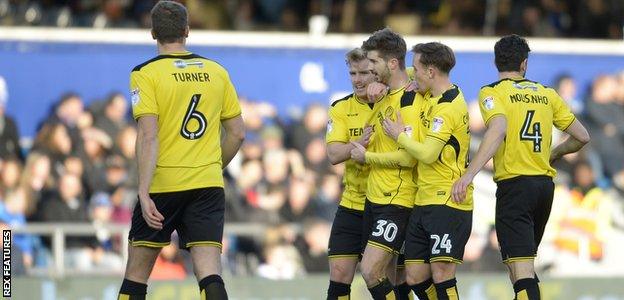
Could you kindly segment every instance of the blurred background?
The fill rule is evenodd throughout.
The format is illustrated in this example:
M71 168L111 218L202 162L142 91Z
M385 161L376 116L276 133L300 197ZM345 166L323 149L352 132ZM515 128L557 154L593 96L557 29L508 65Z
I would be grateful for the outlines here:
M624 299L624 287L616 283L624 279L624 124L624 2L620 0L369 0L188 0L191 24L188 49L225 65L237 89L248 133L239 154L226 170L226 228L223 257L224 269L233 299L322 299L328 281L327 244L331 224L341 193L342 165L332 166L326 158L324 139L328 104L351 91L343 54L357 46L373 31L388 26L405 35L408 46L434 40L446 43L456 51L457 65L450 75L469 99L473 151L477 150L484 127L475 98L480 87L497 80L492 51L497 36L514 32L529 37L531 52L527 77L555 88L592 133L591 145L557 163L558 175L553 209L536 264L548 299ZM115 299L124 266L131 213L136 200L137 172L134 150L136 130L130 111L128 83L130 69L157 54L149 33L149 13L154 0L86 0L52 1L0 0L0 225L13 230L13 276L17 276L13 290L15 299ZM459 277L462 299L498 299L511 293L493 229L495 199L491 165L476 178L474 224ZM158 299L195 299L196 291L188 254L178 250L175 234L172 245L164 248L153 271L151 290ZM367 299L366 289L357 275L353 299ZM565 137L557 131L555 142Z

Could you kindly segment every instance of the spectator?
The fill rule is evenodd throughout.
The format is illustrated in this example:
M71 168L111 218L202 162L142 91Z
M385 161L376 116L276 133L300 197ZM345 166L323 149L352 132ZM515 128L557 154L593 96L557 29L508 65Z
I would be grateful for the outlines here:
M127 172L127 179L125 182L125 186L132 190L136 190L138 187L138 172L135 154L135 146L137 134L136 127L128 126L123 128L120 132L116 137L115 144L116 150L115 152L121 155L125 161Z
M22 175L22 166L20 161L16 159L10 159L3 162L0 171L0 196L7 195L16 190L19 185L19 182Z
M7 224L12 228L26 226L26 219L25 215L26 209L26 205L25 190L19 189L7 193L3 201L0 202L0 222ZM13 242L19 249L22 255L22 265L28 268L32 267L34 263L34 252L33 248L34 242L34 236L27 234L17 234L13 236Z
M584 104L577 96L577 83L571 75L567 74L562 74L556 79L555 84L556 90L559 95L564 99L569 106L572 111L575 115L583 115L584 111Z
M17 126L13 118L6 115L6 107L8 100L8 90L4 78L0 77L0 159L7 159L14 158L23 161L23 157L19 141L19 134Z
M20 187L25 191L26 204L25 215L28 220L34 219L37 217L36 212L38 207L54 188L56 181L53 177L51 172L51 160L46 154L34 151L28 155L20 183Z
M59 178L63 170L64 161L72 152L72 147L73 143L68 133L67 128L60 123L45 123L37 135L34 142L33 150L44 153L49 157L51 165L51 173L55 180Z
M295 243L295 245L301 254L305 270L309 273L329 272L329 265L327 259L327 251L331 225L324 221L316 219L310 219L304 222L303 231L303 235L298 237Z
M179 254L177 245L172 241L170 244L162 248L156 260L154 267L150 276L150 280L183 280L187 278L187 273L184 266L183 260L180 254Z
M310 217L316 217L316 212L315 201L312 199L313 195L313 188L315 185L315 180L312 173L308 173L303 178L295 177L291 177L289 184L288 197L287 203L282 208L280 212L282 220L286 222L299 222Z
M592 137L593 145L600 156L606 171L608 177L611 177L624 169L624 152L620 150L624 148L624 112L620 106L615 102L617 83L613 76L604 75L596 78L592 86L591 95L586 108L589 128Z
M112 140L102 131L93 127L83 130L84 150L84 154L82 158L86 173L88 174L86 185L87 190L85 191L88 196L100 191L107 191L108 185L106 179L106 158L108 151L112 146Z
M111 139L115 139L123 128L127 126L127 120L128 108L127 101L123 95L119 93L112 93L106 101L101 113L97 115L93 126L100 129L106 133Z

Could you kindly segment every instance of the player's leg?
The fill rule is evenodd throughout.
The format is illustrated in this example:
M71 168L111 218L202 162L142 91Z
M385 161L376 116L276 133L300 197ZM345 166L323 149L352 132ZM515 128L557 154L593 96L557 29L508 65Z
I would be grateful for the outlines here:
M405 243L405 260L406 282L419 300L436 300L437 296L432 277L429 261L430 255L429 236L422 226L422 219L423 207L417 205L412 212L407 229Z
M432 276L436 290L438 300L450 300L459 299L457 288L456 271L457 264L462 263L465 246L469 238L472 227L472 211L466 211L443 205L432 205L424 207L427 211L426 216L423 220L424 226L428 232L430 237L430 259Z
M124 278L119 293L119 299L124 300L145 299L147 291L147 283L157 257L162 247L170 244L170 237L181 215L181 206L176 197L180 195L176 193L150 194L155 204L158 211L164 216L163 227L161 230L156 230L149 227L142 216L140 201L137 201L133 212L131 228L129 236L128 257Z
M198 281L200 292L200 299L221 300L228 298L223 280L221 276L221 252L224 222L225 198L223 187L211 187L193 190L186 206L179 226L177 230L180 237L180 248L190 250L193 264L194 273Z
M540 200L540 186L535 184L535 178L522 176L499 182L496 194L497 199L496 208L496 229L504 264L508 265L516 299L520 300L531 299L541 299L538 283L536 278L533 264L537 249L535 231L534 213Z
M414 300L413 294L409 286L406 281L405 258L405 256L402 249L401 253L398 256L396 267L394 270L396 275L395 292L397 295L397 299L402 300ZM389 269L389 272L394 271Z
M396 299L393 286L387 277L387 269L389 264L395 257L402 247L405 235L405 230L411 209L405 207L394 205L381 205L370 203L370 211L372 212L373 228L369 233L368 240L363 256L361 267L362 274L367 285L374 299Z
M361 268L362 275L371 294L375 300L382 299L396 299L393 286L386 275L388 265L394 257L392 250L380 247L378 245L368 244L365 249L362 260Z
M330 281L327 293L327 300L341 300L350 299L350 289L356 270L359 258L362 252L363 218L363 213L358 211L339 206L335 216L330 235L328 255L330 270Z

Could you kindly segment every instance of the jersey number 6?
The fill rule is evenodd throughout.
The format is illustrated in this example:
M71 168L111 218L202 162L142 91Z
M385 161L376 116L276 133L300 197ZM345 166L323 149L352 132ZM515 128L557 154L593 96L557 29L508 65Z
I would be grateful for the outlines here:
M190 103L188 107L182 124L180 133L185 139L192 140L198 139L203 136L206 130L207 125L207 121L204 115L200 112L196 110L198 104L202 94L196 94L191 97ZM193 131L188 130L188 124L191 119L195 119L199 124L198 128Z

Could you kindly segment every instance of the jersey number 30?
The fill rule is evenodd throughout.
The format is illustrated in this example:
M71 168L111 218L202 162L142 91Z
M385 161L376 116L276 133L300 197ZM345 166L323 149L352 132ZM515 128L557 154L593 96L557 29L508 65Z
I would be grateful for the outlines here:
M186 139L193 140L198 139L203 136L206 130L207 126L207 121L204 115L196 109L202 94L196 94L191 97L190 103L188 107L181 127L180 134ZM195 119L199 125L193 132L188 129L188 124L191 119Z
M535 110L528 110L520 134L520 140L525 141L533 141L533 152L541 152L541 145L542 139L541 126L540 122L536 122L532 124L533 118L535 114Z

